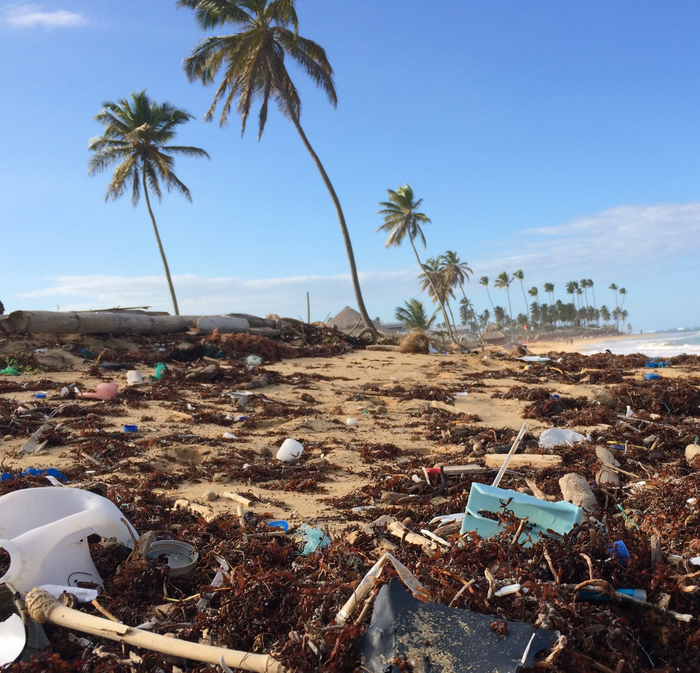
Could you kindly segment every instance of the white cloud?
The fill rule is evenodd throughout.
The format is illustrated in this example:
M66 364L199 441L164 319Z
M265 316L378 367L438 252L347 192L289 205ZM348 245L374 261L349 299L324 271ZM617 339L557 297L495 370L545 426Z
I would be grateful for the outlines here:
M501 271L523 268L529 285L550 282L560 284L572 278L588 277L604 281L606 277L629 285L631 278L645 275L662 278L671 261L696 257L700 251L700 203L660 204L649 206L622 206L577 219L565 225L519 231L508 240L497 242L499 253L487 259L469 259L476 275L467 293L483 292L477 281L484 274L492 279ZM346 305L357 307L349 273L329 276L307 276L245 280L237 278L207 278L191 275L175 276L174 280L181 313L200 314L206 313L247 312L257 315L276 313L291 317L306 316L306 291L311 293L312 319L319 319L339 311ZM137 278L98 276L63 276L52 278L45 287L21 294L23 308L51 308L58 305L64 310L146 305L159 310L172 310L164 275ZM393 319L394 308L408 298L419 296L417 264L399 271L360 273L360 279L365 302L372 317L378 314L388 320Z
M13 27L20 28L29 28L40 27L49 29L81 26L87 24L87 19L81 14L63 10L51 11L53 12L42 11L40 7L36 5L24 5L20 6L13 6L7 9L5 16L6 23Z
M529 277L549 275L552 280L568 280L571 275L576 277L590 275L597 271L614 269L629 276L650 273L652 268L673 260L696 256L700 251L700 202L692 202L684 204L657 204L649 206L620 206L589 216L578 218L564 225L523 230L508 241L499 243L502 253L497 257L474 262L473 268L479 267L478 275L497 273L505 269L512 271L521 267Z
M312 308L312 319L321 319L330 313L335 314L346 305L356 306L349 273L330 276L308 276L247 280L235 278L207 278L191 275L174 276L173 281L181 314L215 314L229 312L247 312L256 315L272 313L294 317L306 314L306 291L310 292ZM25 299L42 299L41 304L60 305L61 310L80 310L121 306L149 306L159 310L171 310L171 301L164 275L134 278L99 276L62 276L54 278L48 287L20 294ZM416 269L391 272L361 273L360 278L364 298L367 304L379 303L385 297L404 296L408 287L417 295L415 284Z

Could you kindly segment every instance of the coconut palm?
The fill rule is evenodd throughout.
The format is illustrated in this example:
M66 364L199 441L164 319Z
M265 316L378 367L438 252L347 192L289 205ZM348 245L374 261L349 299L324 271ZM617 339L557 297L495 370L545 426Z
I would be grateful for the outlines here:
M539 292L537 287L534 286L528 290L528 294L535 299L535 304L539 306L539 301L538 296Z
M511 337L513 336L512 315L512 308L509 293L509 287L513 280L513 277L510 277L506 271L500 273L494 282L494 287L501 289L505 289L507 294L508 301L509 307L509 312L508 316L509 320L511 333Z
M612 283L609 287L609 289L614 291L615 292L615 296L616 308L618 305L618 286L614 283Z
M406 328L416 331L424 332L430 329L436 317L437 310L429 319L424 307L423 302L417 299L412 299L403 303L405 307L397 307L395 313L396 319L403 323Z
M117 200L127 191L131 191L131 199L134 206L138 204L142 188L153 227L171 296L175 314L180 314L168 263L150 201L149 188L161 201L162 197L161 182L168 191L177 190L191 202L192 198L189 190L174 173L174 155L210 158L206 151L197 147L169 145L176 134L176 128L192 119L192 115L168 102L160 104L149 98L144 90L131 94L131 99L123 98L115 102L107 101L102 104L103 109L93 118L104 126L104 133L91 139L88 147L94 154L90 160L88 174L93 175L117 164L107 188L105 200Z
M523 284L524 274L522 270L518 270L513 273L513 277L519 280L521 287L521 291L523 295L527 313L527 322L530 323L530 312L525 293Z
M464 301L474 314L473 306L467 297L464 290L464 282L469 280L469 274L473 274L473 272L466 262L461 262L456 252L447 250L439 259L442 272L448 284L453 288L458 286L462 292ZM477 324L477 331L481 339L481 332Z
M582 290L584 294L586 309L589 306L588 301L587 291L588 287L588 280L586 279L582 279L579 281L579 285Z
M259 100L261 104L258 118L259 140L266 124L270 98L285 117L291 120L318 170L334 205L348 258L356 300L365 328L376 334L363 300L351 241L341 204L325 169L300 124L301 100L285 63L286 56L296 63L324 93L333 107L338 104L333 78L333 70L323 48L316 43L299 35L294 0L179 0L178 6L193 9L198 23L205 30L229 24L240 29L234 35L209 37L198 44L190 57L184 60L184 71L190 81L200 80L205 86L213 83L219 71L223 69L223 75L205 119L212 121L218 103L223 102L220 123L224 127L234 101L241 118L243 135L253 102Z
M567 294L571 294L573 299L575 304L575 297L577 286L577 285L575 281L568 281L566 285L566 290Z
M424 213L418 211L422 203L423 199L414 200L414 193L407 183L404 187L398 187L396 191L388 189L389 201L379 203L384 208L377 213L383 216L384 224L379 227L376 232L384 231L390 233L384 247L400 246L407 236L420 267L426 273L417 251L414 240L418 238L426 249L427 245L421 226L432 222ZM432 291L431 296L438 302L442 310L450 337L453 336L445 308L440 294L434 283L438 280L428 273L425 278Z
M452 324L456 324L449 303L449 297L454 298L454 294L450 285L448 284L447 279L437 258L428 258L422 266L423 272L417 277L421 282L421 291L427 291L433 302L438 304L442 309L445 320L445 326L452 336L450 321L447 315L447 310L452 318Z
M554 304L554 296L553 298L554 287L555 287L553 283L545 283L543 287L544 287L544 291L550 295L550 304Z
M611 314L607 307L603 304L600 309L600 313L604 323L610 320L611 318Z
M618 292L622 297L622 301L620 305L620 309L622 310L623 309L625 300L628 293L626 289L624 287L620 287L622 288L619 288Z

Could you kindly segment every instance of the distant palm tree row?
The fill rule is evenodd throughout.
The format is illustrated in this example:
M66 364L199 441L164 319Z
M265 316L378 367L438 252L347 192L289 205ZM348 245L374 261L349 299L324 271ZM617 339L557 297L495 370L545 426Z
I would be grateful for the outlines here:
M450 304L455 298L454 290L459 287L462 297L459 301L459 315L462 325L467 325L481 336L481 330L493 319L499 328L507 329L513 337L517 329L545 329L560 326L599 326L601 319L605 322L614 319L617 327L627 319L629 313L623 309L627 291L613 283L609 288L615 292L615 308L612 312L604 305L597 309L593 280L568 281L565 286L567 294L572 295L573 301L568 303L554 299L555 284L550 282L542 285L550 303L540 304L538 287L531 288L526 292L533 300L529 305L523 282L525 277L521 268L511 274L503 270L493 282L493 288L505 290L508 307L508 311L494 304L489 291L490 281L488 276L480 277L480 284L485 287L492 312L487 309L478 315L464 290L464 284L473 272L467 262L462 262L456 252L450 251L422 262L415 244L416 239L427 247L422 226L432 222L420 209L423 199L415 199L412 188L407 184L394 190L387 189L389 200L380 204L384 223L376 231L390 234L384 247L398 247L407 238L422 271L418 277L421 291L426 291L437 309L430 318L421 300L415 298L396 308L395 317L409 328L424 331L433 325L439 310L445 320L440 326L444 327L450 338L454 338L457 326ZM513 316L510 289L516 279L519 283L526 312ZM589 303L589 289L593 303ZM622 303L617 302L622 295Z

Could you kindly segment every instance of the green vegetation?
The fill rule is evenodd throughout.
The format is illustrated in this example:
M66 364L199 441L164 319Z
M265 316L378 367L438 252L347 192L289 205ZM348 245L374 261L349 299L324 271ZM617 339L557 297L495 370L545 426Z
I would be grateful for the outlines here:
M430 317L428 317L422 301L414 299L405 302L405 307L396 307L395 314L396 319L403 323L406 328L415 331L425 332L429 330L435 321L436 316L436 312Z
M94 175L117 163L106 192L106 200L117 200L130 188L132 204L136 206L139 201L142 187L169 286L175 314L180 314L167 260L149 198L149 186L160 202L162 196L161 181L169 191L176 190L192 202L190 191L174 174L174 155L197 157L210 157L202 148L168 145L176 135L175 129L193 118L190 114L166 102L160 105L148 97L144 90L131 94L131 99L121 99L116 102L107 101L102 104L104 108L93 118L105 127L103 135L91 138L88 149L94 153L89 163L88 175Z
M318 44L300 35L294 0L231 0L224 2L208 0L179 0L178 7L193 8L198 25L205 30L231 25L240 29L232 35L208 37L197 45L189 58L184 60L184 71L190 81L199 80L204 86L212 84L221 69L223 75L205 119L211 121L218 103L223 102L220 123L224 127L234 101L241 118L243 135L253 102L259 100L261 105L258 117L258 140L263 136L270 100L292 122L318 170L334 205L347 253L358 308L366 328L376 333L363 301L352 245L341 204L324 167L309 141L300 123L301 99L285 63L285 57L297 64L324 93L333 108L338 104L333 77L333 70L323 48Z

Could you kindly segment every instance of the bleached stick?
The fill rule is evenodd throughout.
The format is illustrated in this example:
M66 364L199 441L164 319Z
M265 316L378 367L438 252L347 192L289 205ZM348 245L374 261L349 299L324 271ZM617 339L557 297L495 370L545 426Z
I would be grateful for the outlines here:
M50 594L42 589L35 588L26 596L25 603L28 612L33 619L40 623L50 622L56 625L124 643L137 647L187 659L218 665L222 659L230 667L258 673L288 673L281 663L269 656L199 644L155 634L87 614L64 606Z

